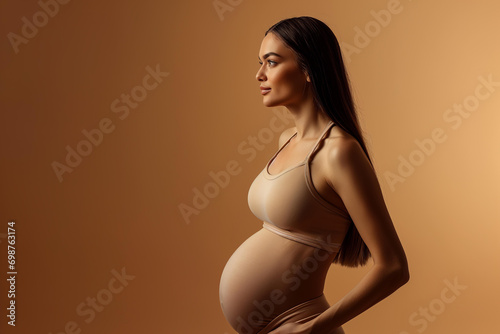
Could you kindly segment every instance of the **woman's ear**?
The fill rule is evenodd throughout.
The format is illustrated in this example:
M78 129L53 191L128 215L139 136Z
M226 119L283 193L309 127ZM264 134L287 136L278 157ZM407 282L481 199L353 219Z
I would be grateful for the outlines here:
M304 72L306 77L306 81L308 82L312 82L311 81L309 74L306 72Z

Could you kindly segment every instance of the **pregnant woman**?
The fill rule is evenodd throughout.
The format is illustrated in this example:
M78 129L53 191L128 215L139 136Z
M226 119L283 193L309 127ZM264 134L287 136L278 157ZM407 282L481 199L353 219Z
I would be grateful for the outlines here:
M390 217L370 158L362 137L338 41L328 26L319 20L309 17L297 17L283 20L272 26L265 34L259 53L260 68L255 76L260 85L264 105L268 107L285 106L293 117L296 126L284 130L279 139L279 148L250 186L247 202L254 215L262 221L262 228L247 239L230 257L222 273L219 290L221 307L228 322L239 334L345 334L342 325L394 292L410 279L406 256ZM372 267L350 292L334 304L330 304L323 293L326 276L331 263L354 267L365 265L371 256L373 263Z

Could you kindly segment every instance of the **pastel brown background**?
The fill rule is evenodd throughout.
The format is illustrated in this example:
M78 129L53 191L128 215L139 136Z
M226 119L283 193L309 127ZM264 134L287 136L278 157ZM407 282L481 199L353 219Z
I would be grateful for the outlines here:
M17 54L8 37L10 32L20 36L25 16L31 23L35 14L43 9L37 1L5 1L0 4L2 41L1 54L1 165L0 255L1 259L0 324L3 333L61 333L72 320L83 333L136 333L217 334L234 333L224 319L219 305L218 288L221 271L233 251L262 225L247 208L247 188L277 148L278 131L252 156L237 149L249 147L248 136L258 136L283 109L263 107L256 79L259 45L267 28L282 18L304 15L315 16L328 24L343 44L355 46L358 29L377 28L372 12L398 8L387 25L371 32L370 43L351 54L347 63L362 123L388 207L408 255L412 280L388 299L343 326L348 334L498 333L500 236L499 185L500 60L498 1L402 0L399 4L389 1L221 1L232 8L219 16L212 1L73 1L59 5L59 11L25 43L19 45ZM184 220L179 208L181 204L193 206L194 191L212 182L210 172L223 171L231 160L241 168L205 207ZM15 219L17 240L16 327L7 326L7 222ZM69 173L63 173L61 183L52 166L55 161L65 165L67 144L74 150L83 139L105 119L109 119L102 141ZM325 292L331 304L343 296L369 268L347 269L331 266ZM408 160L411 155L422 163L392 188L386 178L388 171L397 174L401 157ZM112 102L133 91L144 99L128 114L113 112ZM108 304L90 320L90 310L84 317L76 312L80 304L98 296ZM148 67L169 73L152 90L140 90ZM431 155L419 155L417 142L431 138L434 130L442 134ZM466 101L474 108L467 119L447 110ZM112 270L133 276L119 292ZM479 88L482 99L473 98L481 78L490 76L497 86ZM441 297L447 281L463 286L457 295L446 289L446 304ZM430 318L419 313L430 307ZM293 126L280 118L275 124ZM148 79L148 88L156 81Z

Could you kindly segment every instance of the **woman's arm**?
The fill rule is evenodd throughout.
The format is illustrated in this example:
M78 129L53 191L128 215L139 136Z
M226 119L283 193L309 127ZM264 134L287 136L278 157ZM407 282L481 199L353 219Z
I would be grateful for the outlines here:
M334 143L328 153L326 178L331 187L337 192L342 199L360 235L370 250L374 263L371 269L349 293L311 322L311 334L327 334L361 313L391 294L409 280L409 274L406 256L386 207L376 174L358 142L354 139L336 138L340 142Z

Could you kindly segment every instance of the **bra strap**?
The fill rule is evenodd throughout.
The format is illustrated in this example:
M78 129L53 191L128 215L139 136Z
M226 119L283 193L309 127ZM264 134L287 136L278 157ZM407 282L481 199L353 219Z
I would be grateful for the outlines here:
M308 154L305 161L308 162L309 162L310 159L312 154L315 152L320 143L324 138L324 137L327 132L334 124L334 122L330 120L326 127L325 128L322 133L317 140L311 151Z
M339 208L335 206L322 197L314 186L311 174L310 168L310 164L311 156L316 150L319 144L324 137L327 131L334 125L333 121L330 121L326 128L320 137L317 141L312 150L307 157L305 167L304 174L305 172L306 183L311 193L321 205L325 207L328 210L346 219L350 220L350 216L345 212Z

